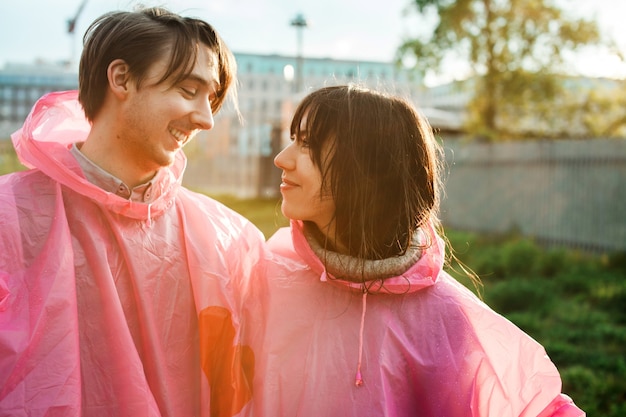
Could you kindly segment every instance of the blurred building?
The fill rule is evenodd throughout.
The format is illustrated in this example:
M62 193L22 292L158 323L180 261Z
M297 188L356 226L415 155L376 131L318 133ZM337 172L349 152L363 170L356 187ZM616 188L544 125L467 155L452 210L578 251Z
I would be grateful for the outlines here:
M447 134L461 131L465 111L473 93L473 79L420 90L420 80L412 80L408 74L390 63L311 58L298 59L288 56L235 53L239 68L238 111L233 101L227 102L216 118L215 127L188 144L185 149L189 161L184 184L198 191L214 194L230 194L242 197L278 197L280 172L273 164L273 158L289 139L289 124L295 105L309 91L324 86L352 82L400 94L414 101L445 140L447 166L446 197L442 202L442 219L454 228L483 232L503 232L515 228L544 242L593 250L626 250L626 224L623 214L626 210L626 177L625 140L603 141L548 141L497 144L469 143L451 140ZM11 147L9 135L20 127L36 100L47 92L77 88L77 74L60 65L37 63L31 65L8 65L0 71L0 152ZM583 97L580 91L597 91L598 79L570 78L565 86L574 96ZM610 89L619 88L622 84L600 80ZM296 74L302 74L302 80L296 80Z
M0 72L0 141L8 139L11 133L20 128L36 100L48 92L75 89L79 86L76 72L61 64L57 64L41 62L37 62L33 64L7 64Z
M227 105L216 118L216 128L203 134L207 140L197 140L187 146L186 151L190 161L185 178L186 184L192 188L213 193L227 193L245 197L272 197L279 194L280 172L273 164L273 158L289 140L289 126L292 113L297 102L308 92L324 86L342 84L350 82L391 92L416 100L419 84L410 78L410 74L390 63L365 61L342 60L323 58L304 58L300 60L291 56L235 53L238 65L239 82L238 89L239 116L232 105ZM301 73L302 80L295 79ZM297 69L299 63L303 68Z
M352 82L396 93L412 99L417 96L416 83L411 81L409 74L391 63L320 58L299 58L290 56L235 53L239 74L237 110L234 101L228 102L217 116L215 128L203 133L185 148L189 159L188 170L185 177L186 185L203 192L233 194L244 197L273 196L278 192L279 174L273 163L273 158L288 139L288 126L295 103L307 92L323 86ZM78 74L65 64L36 62L32 64L7 64L0 72L0 146L8 147L10 134L21 126L37 99L49 92L78 88ZM300 73L303 79L296 79Z

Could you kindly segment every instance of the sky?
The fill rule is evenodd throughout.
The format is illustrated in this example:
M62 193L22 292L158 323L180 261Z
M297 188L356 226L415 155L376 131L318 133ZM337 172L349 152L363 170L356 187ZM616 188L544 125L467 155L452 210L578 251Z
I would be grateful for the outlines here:
M215 27L234 52L268 54L296 55L298 50L297 29L289 24L300 12L306 19L310 26L302 30L302 49L304 56L390 62L403 39L416 34L425 24L414 12L408 15L404 13L411 0L169 0L87 0L78 18L75 35L67 33L67 21L74 16L83 0L22 0L18 1L0 0L0 68L7 63L31 63L37 60L54 62L79 60L82 36L89 24L101 14L114 10L130 10L138 3L163 6L182 14L205 19ZM626 26L622 23L626 12L626 0L557 0L571 15L593 18L599 22L601 30L613 38L626 55ZM586 53L577 60L576 70L584 75L626 78L626 64L613 55L594 50ZM463 77L462 71L451 71L447 74L431 75L432 80Z

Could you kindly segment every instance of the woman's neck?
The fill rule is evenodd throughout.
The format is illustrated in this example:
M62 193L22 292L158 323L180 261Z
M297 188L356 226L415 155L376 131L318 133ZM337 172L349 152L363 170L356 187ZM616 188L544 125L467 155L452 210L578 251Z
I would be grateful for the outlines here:
M345 255L350 255L348 247L341 243L337 236L334 224L331 224L322 229L315 223L305 221L304 226L305 232L315 239L323 249Z

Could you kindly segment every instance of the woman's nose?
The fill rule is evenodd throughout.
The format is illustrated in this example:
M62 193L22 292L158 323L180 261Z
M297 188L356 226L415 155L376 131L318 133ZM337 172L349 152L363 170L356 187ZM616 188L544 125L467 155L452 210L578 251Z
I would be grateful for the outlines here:
M289 155L290 149L293 145L291 144L284 148L275 156L274 161L275 166L281 169L286 170L290 169L293 164Z

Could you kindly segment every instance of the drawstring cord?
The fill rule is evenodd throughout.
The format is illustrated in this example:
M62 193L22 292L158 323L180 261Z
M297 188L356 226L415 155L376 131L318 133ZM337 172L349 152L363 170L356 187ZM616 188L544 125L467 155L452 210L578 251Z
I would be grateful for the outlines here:
M147 227L151 227L152 226L151 211L151 204L148 204L148 210L146 224Z
M366 310L367 300L367 296L368 292L366 287L363 285L362 292L363 290L362 303L362 310L360 326L359 335L359 348L357 368L355 379L355 386L358 387L362 386L364 382L362 378L361 369L362 357L363 345L364 323ZM328 278L326 270L324 269L320 277L320 281L325 282L329 279Z
M362 352L363 348L364 318L365 320L366 306L367 295L367 291L364 287L363 291L362 302L362 311L360 327L359 336L359 349L357 369L355 380L355 386L359 387L363 385L363 381L361 373Z

